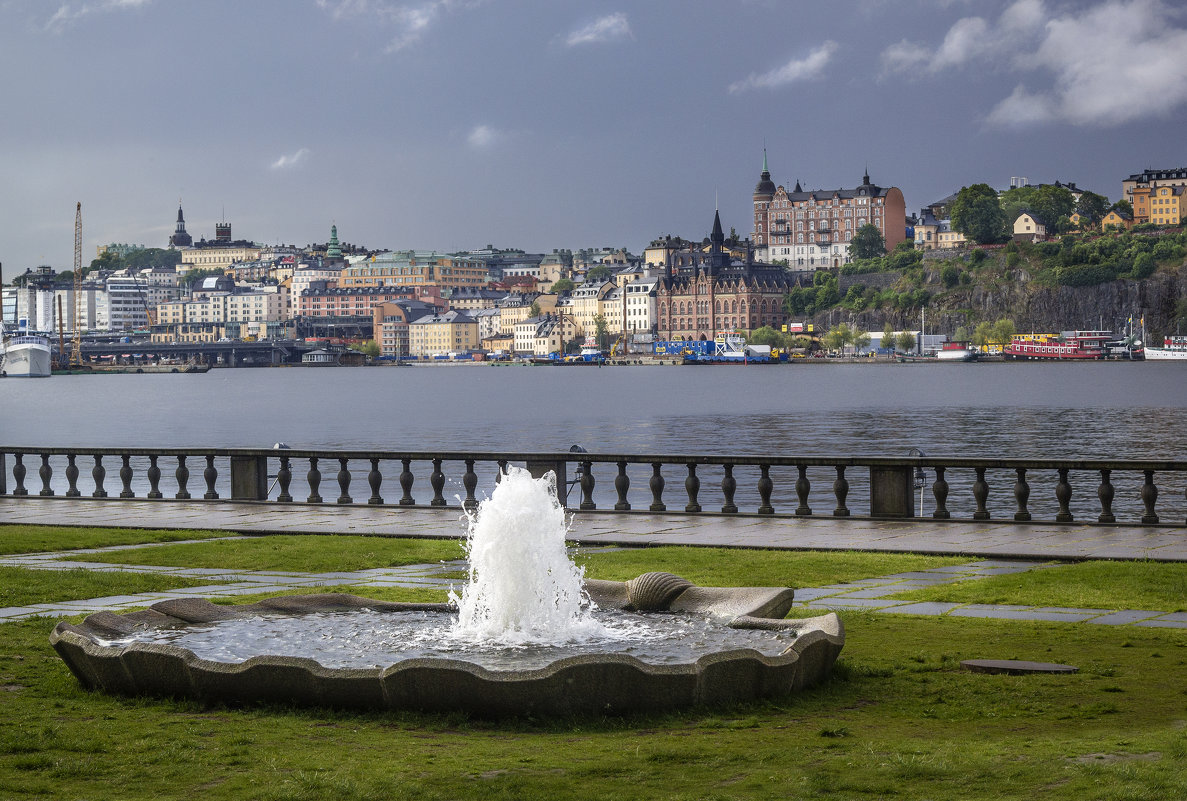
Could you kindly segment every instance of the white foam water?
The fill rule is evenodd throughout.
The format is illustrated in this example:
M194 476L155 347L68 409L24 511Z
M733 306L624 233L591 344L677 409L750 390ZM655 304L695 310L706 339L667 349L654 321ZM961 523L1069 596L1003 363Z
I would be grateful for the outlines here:
M469 582L459 595L450 593L460 612L452 634L465 639L510 645L531 644L559 644L612 636L590 613L592 604L582 585L584 570L573 562L566 549L567 522L564 509L558 501L553 473L536 480L525 470L510 466L490 497L481 502L476 512L469 517L466 549L469 557Z

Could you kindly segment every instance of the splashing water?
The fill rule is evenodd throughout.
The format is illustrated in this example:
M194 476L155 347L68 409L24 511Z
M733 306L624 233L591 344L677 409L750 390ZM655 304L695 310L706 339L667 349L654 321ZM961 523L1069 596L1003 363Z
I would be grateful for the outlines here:
M467 549L470 564L468 585L463 588L461 596L450 593L460 612L452 633L469 639L509 645L556 644L580 641L606 635L605 628L590 615L592 604L582 585L584 570L573 563L565 548L567 528L564 510L557 499L554 474L535 480L526 470L510 467L489 498L483 501L475 514L469 516Z

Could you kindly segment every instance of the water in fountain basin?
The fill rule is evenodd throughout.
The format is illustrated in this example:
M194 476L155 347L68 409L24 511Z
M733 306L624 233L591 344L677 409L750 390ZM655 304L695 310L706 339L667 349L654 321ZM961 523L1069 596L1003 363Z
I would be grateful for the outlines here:
M469 581L460 596L450 593L460 612L452 633L460 639L507 644L558 644L606 636L605 628L589 614L591 603L582 587L583 569L575 565L566 551L565 538L567 531L565 513L557 498L554 475L535 480L526 470L510 467L489 498L483 501L469 521L467 549L470 565Z

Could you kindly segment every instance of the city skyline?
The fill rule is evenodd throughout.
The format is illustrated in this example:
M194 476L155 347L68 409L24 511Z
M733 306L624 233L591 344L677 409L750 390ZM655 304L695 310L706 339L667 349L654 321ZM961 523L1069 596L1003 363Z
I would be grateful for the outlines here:
M752 229L751 195L766 151L775 183L812 189L853 188L867 169L873 182L902 188L909 213L972 182L1004 187L1014 175L1036 182L1070 181L1117 201L1123 177L1143 169L1185 166L1179 131L1187 112L1187 12L1157 0L966 2L960 0L856 1L841 8L762 0L695 5L659 1L646 5L448 0L408 3L373 0L179 4L156 0L75 0L59 4L0 0L0 62L13 77L0 91L6 110L0 240L5 279L44 262L60 270L72 266L74 202L83 203L84 264L109 241L165 247L181 201L190 235L213 239L215 221L228 220L236 238L301 246L326 239L334 222L341 240L374 248L464 250L493 245L546 253L555 248L624 246L637 253L657 235L705 236L717 205L725 227L746 236Z

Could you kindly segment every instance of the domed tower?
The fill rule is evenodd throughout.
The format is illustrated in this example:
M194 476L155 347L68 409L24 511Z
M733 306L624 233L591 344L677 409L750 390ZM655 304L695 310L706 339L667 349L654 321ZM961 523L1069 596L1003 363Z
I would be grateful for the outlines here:
M765 202L769 202L773 199L776 188L776 184L772 181L767 162L767 154L764 147L763 166L759 181L754 190L753 199L755 203Z
M192 246L193 242L192 238L186 231L182 207L179 203L175 232L169 239L169 243L170 247L187 247Z

